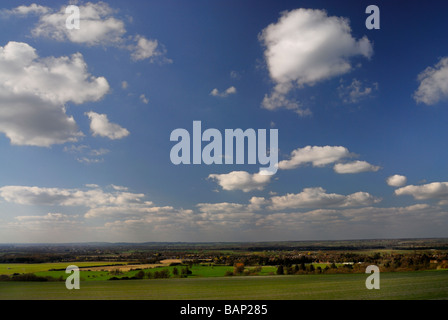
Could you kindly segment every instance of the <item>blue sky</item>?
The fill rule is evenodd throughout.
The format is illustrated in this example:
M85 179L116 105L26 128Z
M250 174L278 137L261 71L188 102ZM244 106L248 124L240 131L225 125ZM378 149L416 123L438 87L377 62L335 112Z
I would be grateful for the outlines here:
M446 5L439 1L376 1L172 1L106 1L102 2L2 1L0 20L0 242L167 241L252 241L424 237L447 237L448 216L448 150L445 146L448 114L448 55ZM224 135L225 129L278 129L278 172L271 176L260 176L259 165L172 165L170 132L181 127L192 133L193 121L201 121L203 130L214 127ZM65 8L72 3L80 9L80 29L67 29ZM379 6L380 29L366 29L366 7L371 4Z

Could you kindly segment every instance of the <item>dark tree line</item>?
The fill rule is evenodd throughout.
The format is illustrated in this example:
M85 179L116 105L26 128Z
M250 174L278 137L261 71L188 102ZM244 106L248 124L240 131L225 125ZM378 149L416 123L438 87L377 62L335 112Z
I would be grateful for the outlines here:
M9 275L0 275L0 281L27 281L38 282L59 281L63 281L62 277L56 278L49 276L38 276L32 273L20 274L15 273L17 274Z

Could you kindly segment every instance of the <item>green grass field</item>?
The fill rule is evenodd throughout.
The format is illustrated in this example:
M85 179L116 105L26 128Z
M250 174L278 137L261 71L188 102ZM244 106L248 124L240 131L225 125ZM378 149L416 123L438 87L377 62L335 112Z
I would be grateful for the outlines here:
M26 263L18 264L10 264L12 263L4 264L0 264L0 275L3 274L10 275L14 273L31 273L42 272L47 271L51 269L63 269L65 270L68 266L73 264L79 267L100 266L126 264L122 262L77 262L72 263L68 262L60 262L56 263L52 263L24 264Z
M194 265L191 269L192 273L191 277L220 277L224 276L227 271L233 272L234 269L233 266L216 266L198 265ZM259 272L259 275L265 275L274 274L277 269L275 266L263 266L261 272ZM247 269L252 269L252 267L248 267Z
M205 277L224 277L227 271L232 272L234 268L231 266L213 266L195 265L190 268L193 274L189 275L190 278ZM100 281L107 280L116 275L112 275L106 271L95 271L81 270L80 274L82 281ZM50 276L57 279L61 277L65 280L70 274L65 273L65 271L49 271L48 270L33 272L36 276L42 276L40 277ZM275 274L277 268L273 266L264 266L258 275L262 276L271 274ZM173 272L174 266L168 267L159 267L151 269L142 269L145 273L149 272L159 271L167 268L172 276ZM136 270L137 271L129 271L117 276L118 278L135 276L140 271ZM181 266L176 267L180 273ZM30 268L31 271L34 268Z
M368 290L365 286L366 274L336 274L277 276L206 277L197 277L181 279L134 280L108 281L81 281L81 290L67 290L64 282L0 282L0 299L55 300L74 300L79 299L96 300L111 299L182 300L224 299L243 300L370 300L381 299L385 300L434 299L448 299L448 271L430 271L381 273L380 290Z
M68 262L63 263L53 263L31 264L0 264L0 275L11 275L15 273L23 274L24 273L33 273L37 276L49 276L57 279L61 277L65 279L70 275L64 272L69 265L75 265L81 268L81 277L83 281L90 281L107 280L113 276L109 272L97 270L95 271L89 271L87 267L118 265L126 265L126 262ZM233 272L233 266L199 264L189 267L193 274L188 277L224 277L227 271ZM263 266L261 271L257 275L270 275L275 274L277 268L274 266ZM159 267L151 269L142 269L146 272L151 271L151 272L158 271L169 268L170 274L173 274L174 265L169 267ZM136 275L138 271L129 271L117 276L119 278L127 276L128 277L132 277ZM318 263L314 263L313 266L323 268L328 264ZM177 266L178 271L179 270L186 266ZM253 269L253 267L247 267L246 269ZM51 270L59 270L57 271L49 271ZM341 266L341 264L336 265Z

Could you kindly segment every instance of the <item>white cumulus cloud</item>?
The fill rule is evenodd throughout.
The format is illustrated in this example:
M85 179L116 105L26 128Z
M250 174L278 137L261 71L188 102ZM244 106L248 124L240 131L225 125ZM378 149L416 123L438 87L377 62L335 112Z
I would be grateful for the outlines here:
M373 196L366 192L357 192L352 194L346 195L331 193L326 193L326 190L320 187L314 188L305 188L301 193L295 194L289 194L282 196L275 196L271 198L271 203L270 210L296 209L299 208L312 208L335 207L343 207L364 206L379 202L381 200Z
M219 185L225 190L241 190L244 192L248 192L254 190L263 190L264 188L269 182L272 176L270 175L264 175L259 173L251 174L247 172L243 171L235 171L225 174L209 174L208 178L216 180Z
M407 181L407 180L406 176L396 174L389 177L388 177L386 181L389 186L397 187L401 187L405 185Z
M335 164L334 169L335 172L341 174L361 173L362 172L374 172L378 171L382 167L376 166L375 166L365 161L353 161L355 162L345 163L341 163Z
M374 91L378 90L378 83L374 83L370 85L366 85L357 79L353 79L352 83L346 86L342 81L338 89L340 97L344 103L357 103L362 100L372 95Z
M428 67L422 72L418 75L418 80L420 83L418 88L414 94L414 98L417 103L423 103L427 105L433 105L440 101L448 98L448 57L444 57L433 67Z
M223 92L221 92L216 88L214 88L210 93L210 95L217 97L226 97L232 94L236 94L237 91L235 87L233 86L232 86L228 88Z
M22 5L10 10L2 10L3 14L10 15L21 15L38 14L38 15L47 13L52 10L50 8L32 3L34 4L28 5L30 6Z
M265 48L264 54L270 76L276 85L270 95L266 95L262 106L270 110L284 107L295 110L301 115L310 113L298 103L287 98L287 94L296 86L313 85L317 82L347 73L353 69L349 58L358 56L369 58L373 55L372 45L366 36L358 40L352 37L348 19L341 17L328 16L325 11L302 8L283 13L277 23L272 23L261 32L259 39Z
M344 147L340 146L305 146L307 147L297 149L292 152L289 160L280 161L278 165L279 169L293 169L301 165L305 164L310 163L314 166L324 166L341 160L348 157L352 156L348 149Z
M429 184L419 185L409 185L395 190L395 194L399 196L402 195L409 195L413 196L417 200L425 200L434 199L443 201L445 203L448 196L448 182L434 182Z
M128 47L131 52L131 58L135 61L139 61L143 60L148 59L152 62L157 58L162 58L166 53L166 49L159 44L158 40L150 40L141 35L137 35L134 39L136 43L133 45L129 45ZM165 58L161 61L169 63L173 62L169 59Z
M130 193L123 190L117 190L113 192L107 192L99 188L85 190L79 189L49 188L33 186L5 186L0 188L0 195L5 201L25 205L39 205L62 206L81 206L85 207L114 206L122 206L142 203L143 194Z
M148 104L149 102L149 101L145 94L141 94L140 97L141 102L145 104Z
M79 6L80 29L70 29L66 27L66 21L70 14L66 13L66 7L64 6L58 11L42 12L39 21L32 31L33 36L40 37L47 37L59 41L67 41L92 45L119 43L123 41L122 37L126 33L124 22L112 16L115 12L108 4L103 2L93 3L90 2Z
M124 138L131 133L126 129L117 124L109 122L107 115L103 114L99 114L92 111L85 113L89 118L91 122L90 124L90 128L94 136L99 136L106 137L113 140L120 139Z
M149 40L144 36L140 35L130 36L126 36L126 28L124 20L118 17L118 10L111 7L106 3L101 1L96 3L89 2L82 4L75 4L79 9L79 28L66 28L67 19L72 17L72 12L66 12L67 6L62 6L58 9L32 4L28 6L20 6L9 10L7 9L1 11L2 14L8 16L24 16L33 14L38 16L39 20L31 31L32 37L42 37L64 42L70 42L92 46L112 46L131 51L131 58L135 61L139 61L147 59L154 63L156 58L165 63L173 62L165 57L166 51L164 47L155 39Z
M0 47L0 131L6 134L12 144L21 145L43 146L47 147L51 145L77 141L83 134L78 129L74 118L66 114L66 103L71 102L79 104L91 101L99 101L109 90L109 85L105 77L94 77L87 72L88 67L81 54L77 53L70 56L40 58L37 54L35 49L26 43L16 42L9 42L5 47Z

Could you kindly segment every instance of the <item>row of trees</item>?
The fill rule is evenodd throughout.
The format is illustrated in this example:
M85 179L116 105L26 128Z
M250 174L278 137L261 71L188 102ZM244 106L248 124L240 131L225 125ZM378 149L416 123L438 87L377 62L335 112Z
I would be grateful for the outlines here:
M239 262L237 263L235 263L234 267L233 272L229 270L227 272L226 270L225 276L242 275L257 275L261 272L262 268L261 266L256 266L252 268L246 268L244 264L245 263Z
M316 274L327 273L364 273L368 265L372 264L371 262L355 263L346 263L341 265L337 265L333 262L324 266L315 264L306 264L304 263L292 265L278 265L275 274L280 275ZM390 263L388 259L385 263L374 264L379 267L382 272L427 270L439 268L448 268L448 261L443 261L439 263L429 260L427 257L423 256L414 259L404 256L399 256ZM238 275L257 275L263 268L259 266L248 268L241 262L236 262L234 266L233 272L229 271L226 272L225 276Z
M188 267L179 268L174 267L171 274L170 269L164 269L152 271L148 271L146 272L143 270L138 271L134 276L130 277L127 276L123 277L118 277L116 276L122 274L122 272L118 270L114 270L109 273L115 276L108 279L111 280L119 280L142 279L163 279L172 277L179 278L184 278L193 273Z
M295 274L308 274L331 273L364 273L368 265L373 264L368 262L364 262L362 263L345 264L337 266L335 263L333 263L324 267L318 266L311 264L303 265L305 264L290 266L292 265L287 266L279 265L275 274L283 275L284 274L290 275ZM387 261L383 263L374 264L379 267L381 272L407 271L428 270L441 268L446 269L448 268L448 261L438 263L435 261L431 263L429 260L419 261L404 259L397 259L391 262Z
M275 252L246 255L238 255L218 256L213 258L213 263L232 266L236 263L242 263L245 265L267 265L276 266L281 265L285 266L299 264L322 263L326 262L330 263L366 263L380 265L378 264L403 265L420 265L429 267L430 261L440 264L448 260L448 252L444 251L421 252L411 251L401 253L391 252L372 252L367 253L328 251L322 251L318 252L310 252L306 253L302 252Z
M58 278L56 278L49 276L38 276L32 273L25 273L27 274L22 274L4 275L0 275L0 281L28 281L39 282L58 281L63 281L62 276Z
M356 264L352 265L348 263L338 267L334 262L330 265L326 265L325 267L317 266L312 265L314 264L303 265L305 264L290 266L285 266L281 265L277 267L276 274L279 275L287 275L308 274L333 273L338 273L361 272L365 272L365 267L360 264Z

